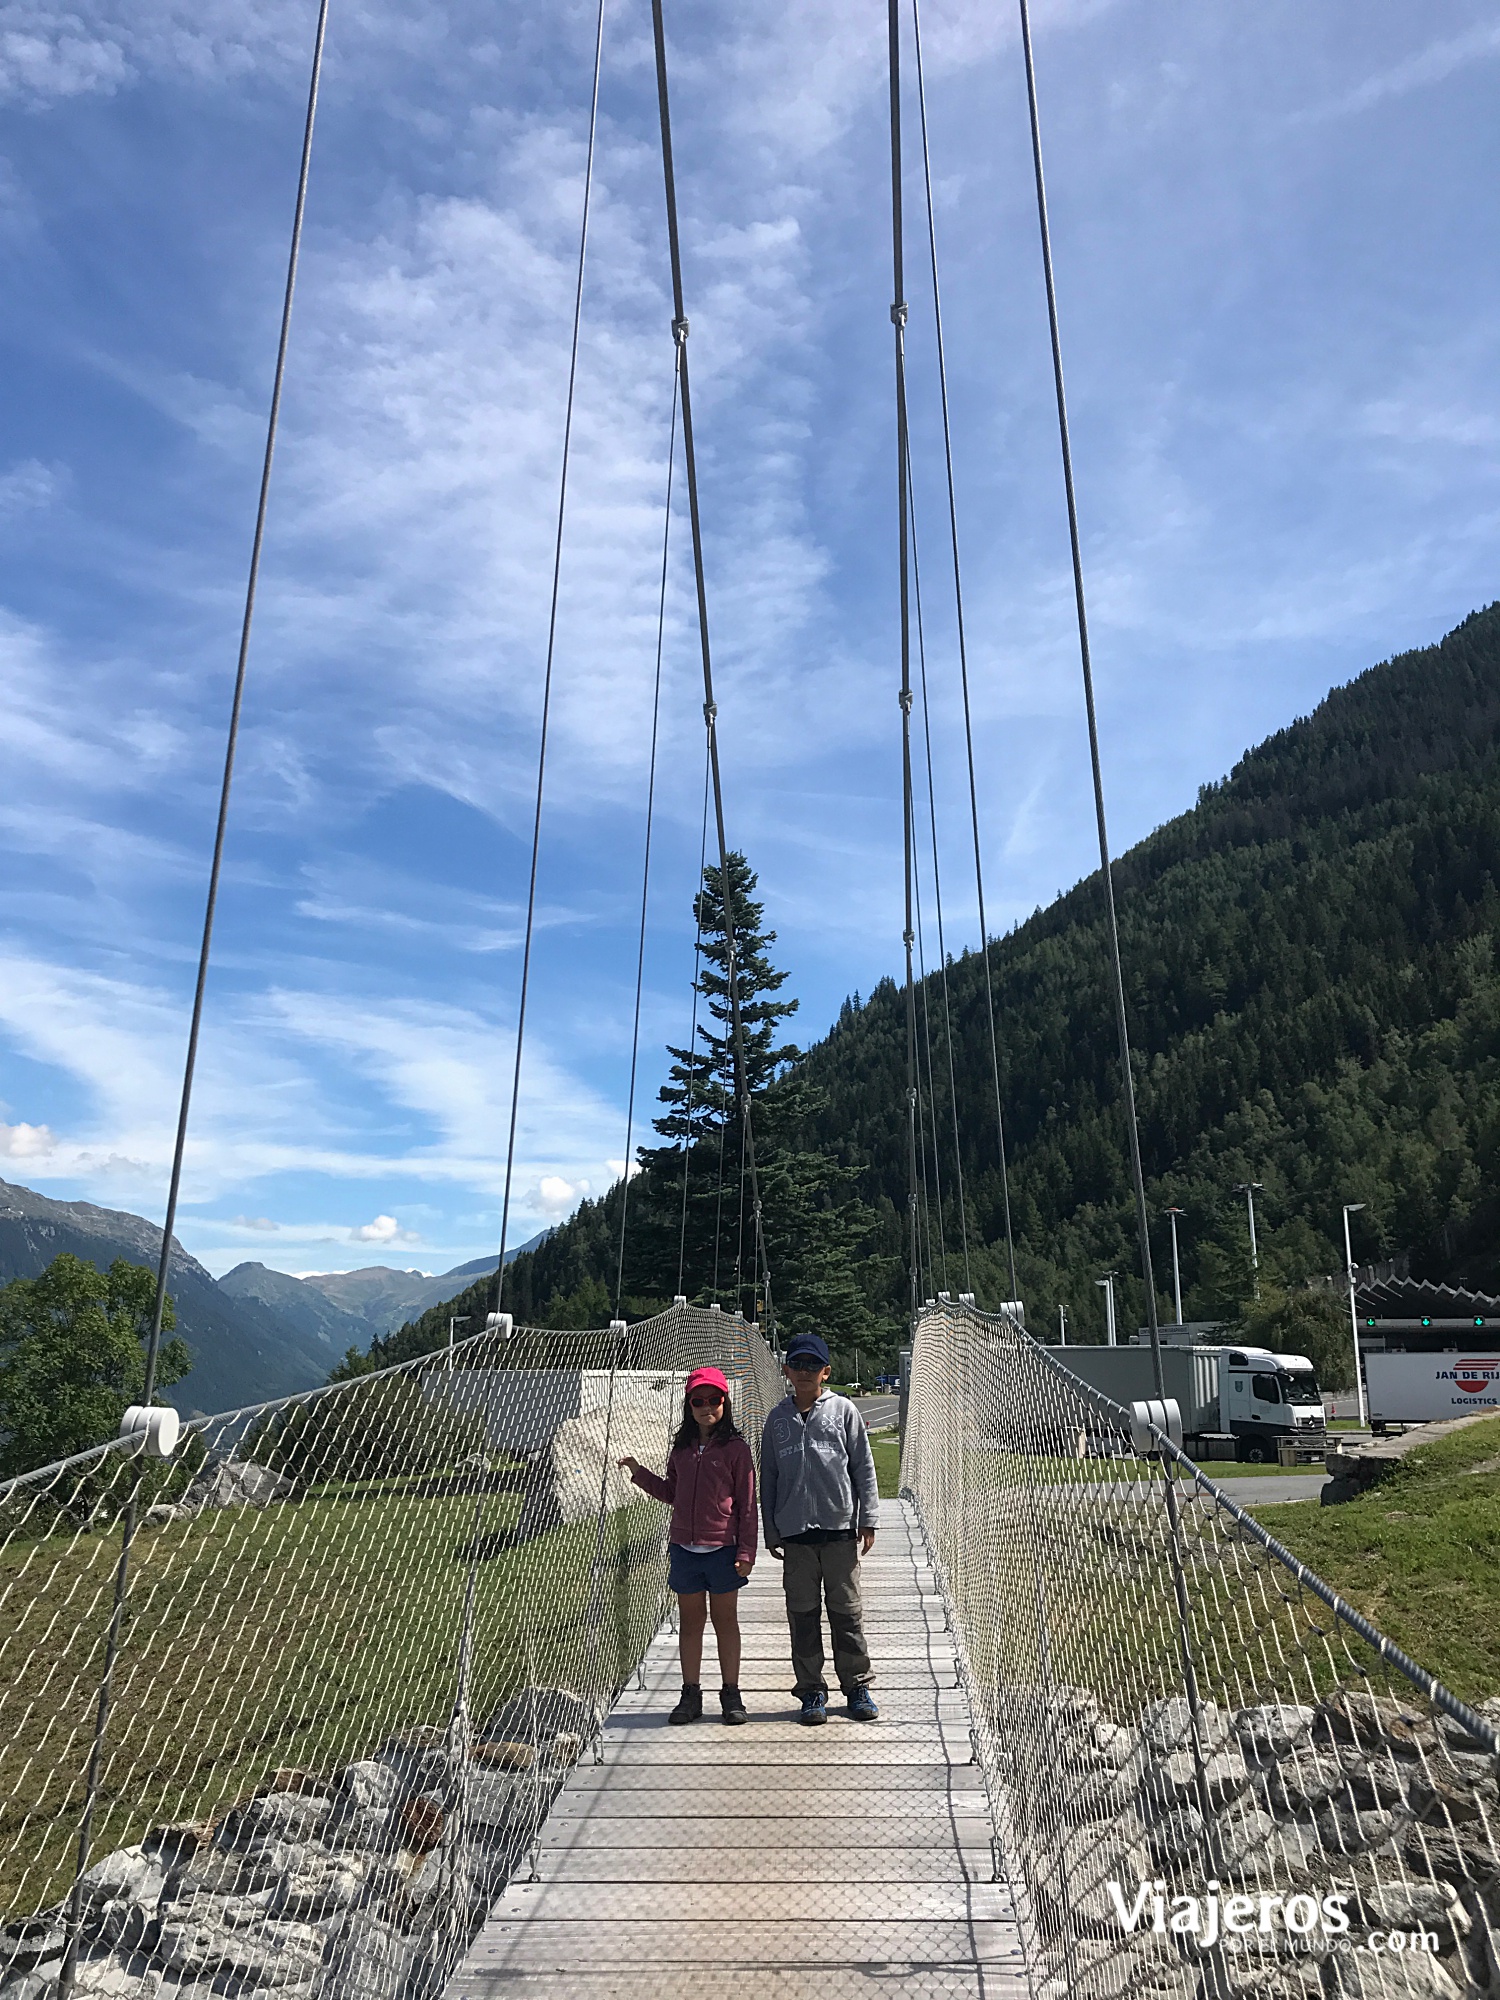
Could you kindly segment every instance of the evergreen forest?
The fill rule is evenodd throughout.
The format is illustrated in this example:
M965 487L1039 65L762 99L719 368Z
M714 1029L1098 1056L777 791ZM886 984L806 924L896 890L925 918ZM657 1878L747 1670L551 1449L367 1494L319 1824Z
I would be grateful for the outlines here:
M1167 1208L1178 1208L1184 1318L1245 1323L1253 1293L1244 1185L1255 1183L1260 1294L1306 1319L1305 1287L1342 1274L1342 1204L1363 1203L1353 1220L1356 1262L1406 1258L1413 1275L1500 1288L1500 604L1472 615L1438 644L1374 666L1253 750L1195 804L1116 861L1115 875L1160 1314L1174 1318ZM844 1375L859 1343L865 1375L892 1362L906 1310L906 1001L894 979L846 1002L829 1034L803 1051L783 1037L795 1006L744 856L730 867L763 1229L779 1324L825 1331ZM1016 1274L1031 1329L1046 1339L1065 1311L1071 1340L1102 1338L1101 1274L1115 1270L1122 1331L1144 1319L1099 877L1095 873L989 948ZM700 1006L694 1048L673 1050L653 1147L641 1148L639 1174L581 1209L507 1272L505 1305L521 1322L581 1327L658 1310L677 1292L760 1310L755 1223L729 1052L724 884L710 868L698 901ZM922 1289L975 1292L982 1306L1011 1295L983 960L971 951L930 974L920 989ZM448 1314L493 1306L491 1279L345 1362L350 1371L386 1364L446 1341Z

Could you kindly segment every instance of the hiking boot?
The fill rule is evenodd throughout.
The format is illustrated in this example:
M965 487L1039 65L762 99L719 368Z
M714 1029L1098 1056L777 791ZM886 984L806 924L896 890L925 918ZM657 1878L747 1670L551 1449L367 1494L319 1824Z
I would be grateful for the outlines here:
M846 1711L850 1719L863 1722L877 1719L879 1712L878 1707L867 1686L860 1685L848 1693L846 1703Z
M726 1684L720 1689L720 1701L723 1723L730 1725L739 1725L748 1722L748 1715L738 1685Z
M805 1725L821 1725L827 1721L826 1694L820 1688L802 1695L799 1721Z
M670 1725L682 1725L691 1723L701 1718L704 1709L700 1684L685 1684L676 1706L667 1718Z

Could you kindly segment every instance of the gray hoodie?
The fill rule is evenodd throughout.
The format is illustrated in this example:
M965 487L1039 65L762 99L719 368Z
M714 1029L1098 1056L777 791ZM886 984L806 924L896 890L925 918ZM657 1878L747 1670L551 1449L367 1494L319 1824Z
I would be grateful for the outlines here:
M791 1393L771 1410L763 1429L760 1474L762 1515L767 1545L780 1545L787 1538L813 1529L838 1530L878 1527L879 1503L875 1467L864 1419L852 1400L825 1390L803 1419Z

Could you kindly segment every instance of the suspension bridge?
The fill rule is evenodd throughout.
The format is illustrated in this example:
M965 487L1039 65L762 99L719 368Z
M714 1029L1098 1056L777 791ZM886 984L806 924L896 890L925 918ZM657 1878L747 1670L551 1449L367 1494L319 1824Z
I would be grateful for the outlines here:
M992 1313L967 1294L928 1296L933 1215L942 1216L931 1038L919 1023L918 790L911 727L920 689L926 712L907 415L903 116L915 63L945 442L950 438L916 7L889 0L895 479L905 894L909 1291L901 1496L886 1501L865 1584L882 1715L870 1725L794 1727L776 1575L763 1561L746 1599L748 1727L663 1728L671 1676L663 1514L625 1484L618 1460L662 1462L692 1366L722 1366L752 1439L780 1391L775 1277L767 1249L737 978L662 0L651 0L673 314L673 460L687 489L705 700L705 844L711 817L725 894L729 1042L764 1325L689 1303L582 1334L518 1326L504 1309L579 337L605 30L597 21L495 1309L475 1336L446 1351L309 1393L180 1425L153 1393L291 324L328 15L318 14L277 359L142 1403L120 1438L0 1486L0 1999L295 1996L296 2000L478 2000L505 1992L620 1997L697 1993L1491 1999L1500 1994L1500 1709L1449 1692L1272 1537L1181 1453L1166 1398L1122 1408L1026 1333L1004 1194L1011 1300ZM1151 1341L1159 1355L1026 0L1020 1L1037 196L1123 1097ZM977 900L985 908L951 450L946 457ZM995 1156L1005 1174L998 1025L989 1005ZM940 966L946 964L934 824L932 857Z

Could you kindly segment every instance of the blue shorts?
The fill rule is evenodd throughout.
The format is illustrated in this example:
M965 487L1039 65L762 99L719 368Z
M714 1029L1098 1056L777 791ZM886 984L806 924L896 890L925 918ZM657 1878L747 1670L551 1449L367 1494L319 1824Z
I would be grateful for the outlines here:
M669 1587L676 1594L725 1594L743 1587L747 1579L739 1577L735 1569L736 1549L729 1546L701 1554L694 1553L676 1543L669 1546Z

